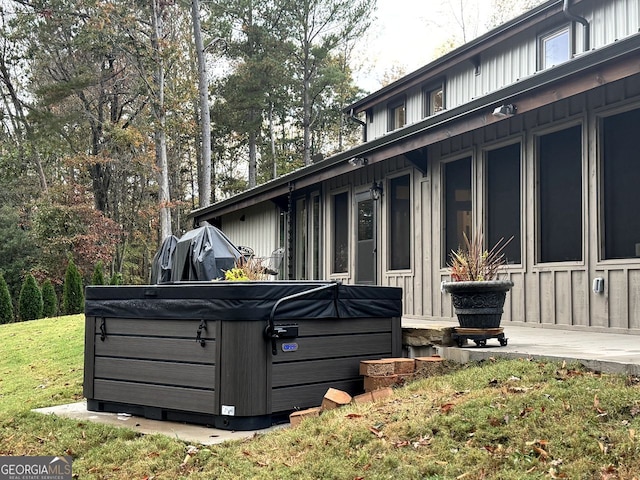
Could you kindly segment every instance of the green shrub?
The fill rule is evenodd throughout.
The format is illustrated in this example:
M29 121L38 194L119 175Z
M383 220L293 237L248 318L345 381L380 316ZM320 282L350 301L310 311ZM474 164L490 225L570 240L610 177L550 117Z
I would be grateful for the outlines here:
M12 323L14 320L14 315L12 301L8 286L1 272L0 274L0 324Z
M22 321L33 320L42 318L43 310L43 300L41 291L35 279L32 274L28 274L23 283L20 292L18 304L19 306L19 316Z
M69 258L69 262L67 267L63 289L63 313L67 315L81 313L84 311L84 300L82 278L72 258Z
M51 281L48 278L44 283L42 287L43 309L43 316L48 318L57 316L58 312L58 300L56 292L54 287Z
M105 280L102 261L99 261L95 266L92 277L92 285L105 285Z
M122 279L122 274L117 272L113 274L110 281L110 285L122 285L123 280Z

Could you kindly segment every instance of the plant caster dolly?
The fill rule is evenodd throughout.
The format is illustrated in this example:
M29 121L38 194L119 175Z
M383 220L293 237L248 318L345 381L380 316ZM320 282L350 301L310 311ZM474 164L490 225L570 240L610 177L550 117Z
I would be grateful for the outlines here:
M455 327L452 337L460 349L465 345L467 340L471 340L479 347L485 347L487 339L496 338L499 342L501 346L507 346L508 340L504 334L503 328L491 328L485 329L481 328L477 328Z

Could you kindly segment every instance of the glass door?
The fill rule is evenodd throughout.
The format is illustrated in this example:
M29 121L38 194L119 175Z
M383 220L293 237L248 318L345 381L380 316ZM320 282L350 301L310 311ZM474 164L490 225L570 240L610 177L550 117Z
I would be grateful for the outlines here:
M367 191L356 195L356 242L356 263L355 282L359 284L376 284L376 261L377 257L376 234L376 211L374 202L371 198L369 191Z

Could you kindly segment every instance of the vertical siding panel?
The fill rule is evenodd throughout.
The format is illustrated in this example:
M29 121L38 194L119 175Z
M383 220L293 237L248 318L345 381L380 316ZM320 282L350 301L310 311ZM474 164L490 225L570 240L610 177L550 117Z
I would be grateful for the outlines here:
M511 275L511 280L515 283L509 295L510 299L510 306L511 312L510 320L514 322L526 322L525 309L524 286L525 279L523 273L516 273Z
M540 285L540 319L543 324L556 324L555 305L555 289L554 272L544 271L539 273L538 277Z
M630 270L628 278L629 302L629 329L640 329L640 270Z
M609 327L627 329L628 307L627 272L622 269L609 271L609 287L605 287L609 297Z
M594 294L591 295L590 307L591 315L590 314L591 322L590 326L597 327L608 327L609 296L609 279L606 271L595 271L593 278L598 277L603 277L605 280L605 293L596 295Z
M572 325L584 326L588 326L588 313L587 300L590 290L588 283L588 276L586 272L580 271L573 271L571 274L571 283L572 313Z
M555 324L560 325L571 325L571 301L572 297L571 292L571 279L570 272L564 271L559 271L554 273L555 284L553 289L554 293L555 307Z

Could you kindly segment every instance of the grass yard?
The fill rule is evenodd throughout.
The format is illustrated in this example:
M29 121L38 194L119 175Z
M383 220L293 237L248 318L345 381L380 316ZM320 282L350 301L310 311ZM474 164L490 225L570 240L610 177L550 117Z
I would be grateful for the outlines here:
M0 326L0 455L72 455L74 475L81 479L324 479L542 479L551 478L640 480L640 378L590 373L578 367L521 360L497 361L454 368L446 375L418 380L396 391L395 397L385 402L348 407L324 413L320 418L305 420L298 428L281 430L249 440L208 447L194 446L160 435L142 436L130 430L31 413L32 408L75 402L82 398L82 377L84 317L79 315Z

